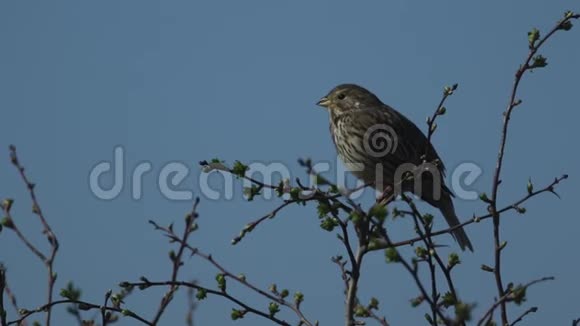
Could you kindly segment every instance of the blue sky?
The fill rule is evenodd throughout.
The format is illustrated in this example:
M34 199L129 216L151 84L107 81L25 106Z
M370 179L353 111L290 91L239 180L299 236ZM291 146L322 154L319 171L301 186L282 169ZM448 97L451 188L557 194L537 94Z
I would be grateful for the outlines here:
M501 119L516 68L527 53L527 32L534 26L545 32L567 10L580 11L568 1L456 2L243 1L188 2L184 1L71 1L45 2L3 1L0 5L0 107L2 126L0 130L0 197L15 197L14 221L40 246L45 246L37 219L31 214L25 189L8 159L8 144L15 144L31 178L36 182L41 204L61 243L56 265L59 289L70 279L82 287L86 301L101 302L105 292L122 280L137 280L142 274L153 280L169 279L168 242L146 222L151 218L163 224L182 220L191 202L166 199L159 190L155 176L168 162L180 162L191 169L181 187L202 196L200 230L191 241L235 272L240 272L265 289L271 282L305 293L304 313L328 326L342 323L342 282L329 257L343 252L335 236L319 229L314 206L288 208L235 247L229 242L246 223L276 207L274 200L243 201L238 183L232 200L211 200L200 194L198 161L218 157L228 162L283 162L295 176L305 177L296 160L301 157L332 162L337 161L328 130L328 114L313 104L334 85L346 82L362 84L424 128L425 117L431 114L439 100L443 86L459 82L459 91L447 102L448 113L440 120L434 143L449 169L473 161L484 171L472 189L489 192L499 142ZM538 188L565 172L571 177L557 189L563 199L546 194L527 204L528 214L504 216L503 233L509 244L504 254L505 281L517 283L552 275L557 280L530 288L527 306L538 305L540 310L529 318L530 324L567 323L580 315L576 232L580 226L575 199L580 193L576 170L580 163L575 133L580 115L577 101L580 48L578 29L557 34L542 52L548 59L548 68L528 74L521 86L522 105L515 112L508 144L500 202L507 204L525 194L525 185L530 176ZM379 252L366 261L360 299L380 298L382 312L393 325L418 324L426 309L412 309L408 301L419 293L401 266L385 264ZM479 270L481 264L492 265L492 223L484 223L467 228L477 252L464 254L456 273L460 295L467 301L478 301L479 314L496 296L492 275ZM13 233L4 230L0 235L0 260L7 265L10 284L23 307L31 308L43 303L45 282L44 268L17 240ZM111 201L97 199L89 189L89 173L97 163L112 160L114 148L119 145L125 149L124 186L119 196ZM212 297L199 305L195 315L197 325L229 325L231 304ZM215 271L194 258L183 269L182 278L213 286ZM126 301L131 309L146 313L159 304L160 290L134 294ZM143 198L134 201L131 196L131 173L141 162L149 162L153 170L143 178ZM182 291L163 319L165 325L183 325L186 302ZM455 205L463 220L485 209L480 202L458 200ZM410 220L388 222L398 240L413 235ZM237 291L239 296L265 308L268 304L252 293ZM54 318L60 326L74 322L61 308ZM237 325L270 325L265 321L249 315ZM527 307L511 308L512 317ZM456 248L450 237L442 240ZM123 318L121 325L135 324Z

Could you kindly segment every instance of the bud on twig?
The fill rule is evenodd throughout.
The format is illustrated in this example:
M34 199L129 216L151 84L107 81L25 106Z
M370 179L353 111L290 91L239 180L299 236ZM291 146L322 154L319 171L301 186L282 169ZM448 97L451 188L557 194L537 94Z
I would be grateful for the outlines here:
M535 47L535 43L539 40L540 36L540 32L538 29L534 28L528 33L529 48L532 49Z

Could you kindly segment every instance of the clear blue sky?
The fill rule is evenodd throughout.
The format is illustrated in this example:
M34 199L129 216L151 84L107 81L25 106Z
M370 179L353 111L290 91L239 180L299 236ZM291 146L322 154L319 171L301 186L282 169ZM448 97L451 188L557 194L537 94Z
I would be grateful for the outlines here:
M153 280L169 279L168 243L146 221L153 218L162 224L181 221L191 203L168 200L159 191L155 177L166 162L182 162L192 169L182 188L199 194L197 161L211 159L285 163L295 176L305 176L295 160L300 157L332 162L336 159L325 112L313 104L332 87L343 82L360 83L423 127L425 117L433 111L445 84L460 83L459 91L448 102L448 114L442 118L433 142L449 168L475 161L484 172L473 188L488 193L498 145L501 118L515 70L527 52L527 33L533 26L546 31L568 9L579 11L570 1L465 2L307 1L217 1L198 3L183 1L57 1L4 1L0 3L0 158L0 197L15 197L15 222L40 246L46 246L24 188L8 159L8 144L15 144L31 178L36 182L40 202L62 245L57 259L58 289L71 280L82 287L86 301L101 302L105 292L122 280L137 280L142 274ZM562 200L547 194L526 205L527 215L505 215L503 234L509 242L504 257L505 281L518 283L545 276L555 276L557 281L530 288L527 306L538 305L541 309L528 319L530 325L565 324L580 316L577 250L579 180L575 172L580 164L576 134L579 119L580 31L578 27L555 36L543 52L550 65L527 76L521 87L522 104L514 114L501 190L502 204L523 196L530 175L538 188L565 172L572 177L558 188ZM247 222L274 208L278 202L262 200L245 203L237 186L234 201L202 199L200 229L193 239L194 244L265 289L271 282L305 293L304 312L328 326L343 323L342 281L330 257L343 252L335 236L319 229L314 206L292 207L261 227L236 247L229 242ZM419 293L401 266L384 264L380 251L366 262L360 296L365 303L372 295L381 300L381 311L394 326L422 323L425 308L411 309L408 300ZM32 308L44 302L45 273L41 264L17 240L13 232L0 233L0 260L7 265L10 284L23 307ZM480 264L492 264L492 223L484 223L467 228L477 252L462 255L463 264L457 268L459 293L467 301L478 301L480 313L496 296L492 275L479 270ZM88 181L91 167L104 160L112 160L114 146L122 145L126 152L125 188L115 200L103 201L91 194ZM231 304L212 297L199 305L195 315L197 325L229 325ZM149 317L162 292L153 290L132 295L127 301L128 307ZM193 258L180 274L183 280L195 279L213 287L215 271ZM132 200L130 190L130 171L143 161L151 162L154 171L145 176L142 199ZM186 302L182 291L164 317L163 325L183 325ZM485 209L479 201L456 201L456 207L463 220ZM398 240L413 235L409 220L389 222ZM266 308L267 303L249 292L235 290L241 297ZM266 321L250 315L236 325L270 325ZM61 308L55 316L57 326L74 322ZM526 308L512 308L512 317ZM441 240L457 248L449 237ZM136 324L123 318L121 325Z

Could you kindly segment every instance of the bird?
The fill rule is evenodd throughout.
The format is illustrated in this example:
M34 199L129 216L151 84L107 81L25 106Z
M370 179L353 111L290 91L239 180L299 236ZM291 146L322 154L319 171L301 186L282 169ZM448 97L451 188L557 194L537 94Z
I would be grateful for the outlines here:
M451 228L460 224L453 203L453 192L444 184L445 166L431 143L422 131L410 120L401 113L383 102L369 90L355 84L342 84L335 87L317 102L318 106L326 108L329 114L331 136L339 156L349 171L367 185L373 185L378 192L391 191L394 197L410 191L435 208L439 209ZM464 252L466 248L473 252L473 246L464 229L461 227L450 232Z

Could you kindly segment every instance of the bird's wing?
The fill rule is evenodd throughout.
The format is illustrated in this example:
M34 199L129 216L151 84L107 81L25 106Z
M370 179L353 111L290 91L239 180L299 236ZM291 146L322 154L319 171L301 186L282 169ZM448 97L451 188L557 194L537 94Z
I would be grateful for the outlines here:
M356 120L360 122L367 131L379 125L385 125L392 129L386 131L387 134L394 132L394 137L393 141L396 142L396 148L393 153L389 153L383 158L396 166L406 163L410 163L418 165L423 162L422 158L426 153L427 162L439 161L438 168L443 175L445 174L445 168L440 158L432 144L427 142L427 138L424 134L413 122L391 107L385 105L380 109L367 109L364 115L360 113Z

